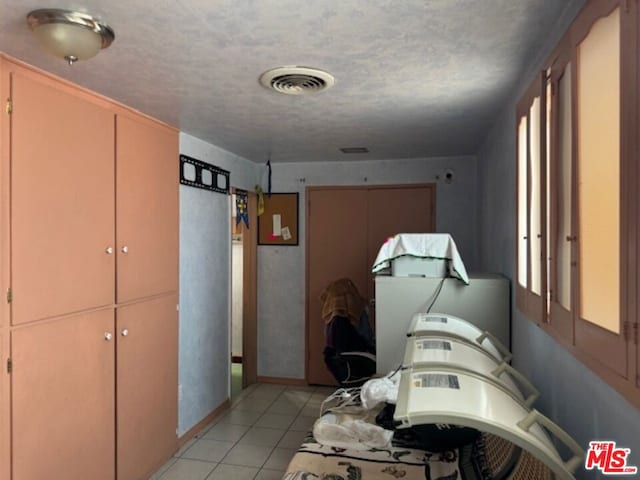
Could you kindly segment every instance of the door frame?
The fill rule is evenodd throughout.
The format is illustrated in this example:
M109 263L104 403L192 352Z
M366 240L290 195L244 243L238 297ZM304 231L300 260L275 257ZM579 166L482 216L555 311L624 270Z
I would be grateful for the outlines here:
M309 337L308 337L310 317L309 312L309 298L310 276L309 254L310 230L309 226L310 222L310 197L309 192L313 191L332 190L365 190L388 189L403 189L427 187L431 188L432 194L432 211L431 215L433 230L436 231L437 220L436 216L437 210L436 206L437 196L437 182L432 183L402 184L385 184L369 185L365 184L355 185L341 185L333 186L329 185L319 186L307 186L305 189L305 223L304 227L305 231L305 352L304 356L305 376L305 381L308 385L309 371Z
M253 229L246 229L248 234L243 235L243 339L242 387L245 388L250 385L257 382L257 195L253 192L248 192L249 226L253 225Z
M242 297L242 389L257 382L257 195L253 192L233 187L232 193L247 192L248 201L249 229L243 226L242 231L243 263L242 274L243 278ZM231 316L229 322L231 336L232 322ZM232 284L232 277L228 283Z

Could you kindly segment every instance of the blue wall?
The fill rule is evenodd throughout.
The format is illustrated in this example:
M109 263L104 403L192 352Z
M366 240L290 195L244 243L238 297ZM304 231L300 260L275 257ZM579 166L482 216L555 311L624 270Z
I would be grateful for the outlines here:
M229 398L230 348L230 281L231 223L230 196L187 186L180 184L180 311L179 350L179 397L178 434L181 436ZM181 132L180 137L180 152L230 171L232 186L252 190L256 183L257 168L253 163Z

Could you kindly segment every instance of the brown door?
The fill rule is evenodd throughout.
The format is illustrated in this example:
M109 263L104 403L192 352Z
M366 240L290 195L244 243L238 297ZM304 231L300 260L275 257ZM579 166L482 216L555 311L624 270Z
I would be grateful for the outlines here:
M176 306L177 298L175 294L117 308L117 439L117 480L135 480L146 477L177 449L176 429L177 425L177 395L178 373L177 368L178 324Z
M116 201L118 267L117 272L117 301L120 303L153 295L177 290L178 271L178 135L176 131L149 120L119 115L116 123L117 163L117 186Z
M113 480L115 474L114 389L115 340L113 310L109 309L84 314L16 330L12 334L11 343L13 370L11 375L12 417L12 442L13 480L63 479L68 480Z
M367 189L340 188L338 189L307 189L307 196L307 334L307 382L314 384L335 385L335 380L327 370L323 358L323 351L325 343L324 322L321 317L322 306L319 297L329 283L343 277L349 277L364 296L367 286L367 256L366 252L367 238Z
M14 108L11 121L11 216L12 320L14 325L113 303L113 290L115 270L114 237L114 115L87 96L72 93L70 89L60 87L53 81L40 76L13 73L11 77Z
M435 187L429 186L420 186L416 187L407 187L371 188L368 192L368 230L367 263L369 272L383 243L390 237L399 233L426 233L435 231ZM373 328L375 328L375 288L374 275L368 274L366 295L370 302L370 320Z
M324 325L321 316L321 304L318 297L331 281L347 276L353 281L363 297L373 299L374 286L371 268L380 247L389 236L398 233L433 232L435 225L435 186L427 186L307 188L307 383L335 385L335 380L325 367L322 352L325 344ZM374 325L374 307L370 311L372 327Z

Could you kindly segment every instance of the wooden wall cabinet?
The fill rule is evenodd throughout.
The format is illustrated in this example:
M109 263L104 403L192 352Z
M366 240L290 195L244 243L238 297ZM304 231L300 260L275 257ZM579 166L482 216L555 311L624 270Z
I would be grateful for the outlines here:
M116 120L116 214L118 258L117 302L122 303L160 293L176 292L178 288L178 137L177 133L139 116L117 115Z
M0 55L0 87L11 103L11 111L2 111L0 181L2 235L0 239L1 290L10 294L0 316L0 348L2 373L0 387L0 480L39 480L46 478L109 480L139 480L147 477L177 449L177 410L178 174L178 131L73 85L27 67ZM5 360L11 360L11 372L5 371Z
M176 306L177 296L173 294L147 301L116 308L117 364L117 448L117 479L141 479L150 474L176 451L178 365L177 364L178 347L177 343L178 327Z
M33 325L11 332L13 370L11 375L12 401L12 478L30 480L53 478L110 480L114 479L115 432L113 425L115 413L115 395L114 384L115 352L113 334L113 308Z
M8 71L13 105L10 130L11 146L11 256L12 324L17 325L100 306L113 305L113 287L115 279L114 230L114 114L101 102L91 101L63 85L56 85L49 78L20 70Z

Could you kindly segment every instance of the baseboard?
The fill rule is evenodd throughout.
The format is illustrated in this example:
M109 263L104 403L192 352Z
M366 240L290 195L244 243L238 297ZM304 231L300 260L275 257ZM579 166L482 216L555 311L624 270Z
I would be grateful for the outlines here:
M186 443L194 437L206 426L219 416L230 407L230 402L228 398L226 401L221 404L194 426L185 433L185 434L178 438L178 447L180 448Z
M296 386L307 386L307 383L305 379L301 379L286 377L278 377L262 376L258 376L256 380L260 383L278 384Z

